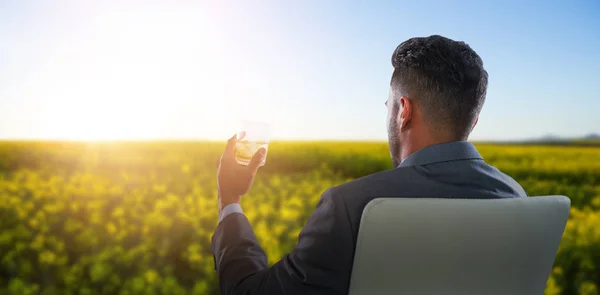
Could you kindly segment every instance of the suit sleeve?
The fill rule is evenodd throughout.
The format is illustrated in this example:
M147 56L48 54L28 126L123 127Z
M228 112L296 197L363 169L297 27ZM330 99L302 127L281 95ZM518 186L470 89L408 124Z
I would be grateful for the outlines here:
M219 224L212 238L212 250L214 255L220 290L222 295L235 294L347 294L355 246L353 235L346 206L342 199L333 194L329 188L322 196L315 210L300 233L296 248L271 267L268 266L265 253L259 244L248 220L243 214L235 213L229 215Z

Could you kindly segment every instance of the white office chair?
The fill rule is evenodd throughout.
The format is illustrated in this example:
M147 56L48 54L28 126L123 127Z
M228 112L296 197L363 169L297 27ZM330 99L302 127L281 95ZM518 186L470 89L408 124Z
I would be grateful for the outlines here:
M447 295L455 294L466 295L476 294L485 295L539 295L543 294L569 214L570 200L563 196L536 197L484 200L472 199L441 199L381 198L372 200L364 209L360 225L350 285L350 295L380 295L393 294L422 295L426 294Z

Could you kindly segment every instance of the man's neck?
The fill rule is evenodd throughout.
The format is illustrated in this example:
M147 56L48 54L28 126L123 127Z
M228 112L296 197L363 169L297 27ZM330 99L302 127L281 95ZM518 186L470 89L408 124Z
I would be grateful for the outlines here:
M403 143L403 146L401 152L401 162L403 161L415 152L426 147L433 145L459 141L459 139L453 138L434 138L430 136L422 136L418 138L414 138Z

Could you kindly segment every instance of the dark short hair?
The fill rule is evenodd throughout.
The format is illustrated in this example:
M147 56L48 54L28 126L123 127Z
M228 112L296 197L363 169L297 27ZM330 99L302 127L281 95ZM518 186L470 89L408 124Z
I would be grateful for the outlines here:
M465 43L456 41L437 35L426 37L412 38L400 44L394 52L391 60L394 70L390 84L394 91L401 91L401 95L405 95L421 108L428 123L447 134L465 139L469 134L485 100L488 81L488 75L478 54Z

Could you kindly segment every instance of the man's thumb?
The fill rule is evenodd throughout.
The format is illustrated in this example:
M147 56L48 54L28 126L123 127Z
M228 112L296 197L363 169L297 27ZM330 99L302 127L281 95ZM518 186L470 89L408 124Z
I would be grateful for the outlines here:
M249 167L253 173L253 174L256 173L256 172L260 166L266 155L266 149L262 148L260 148L253 156L249 165Z

